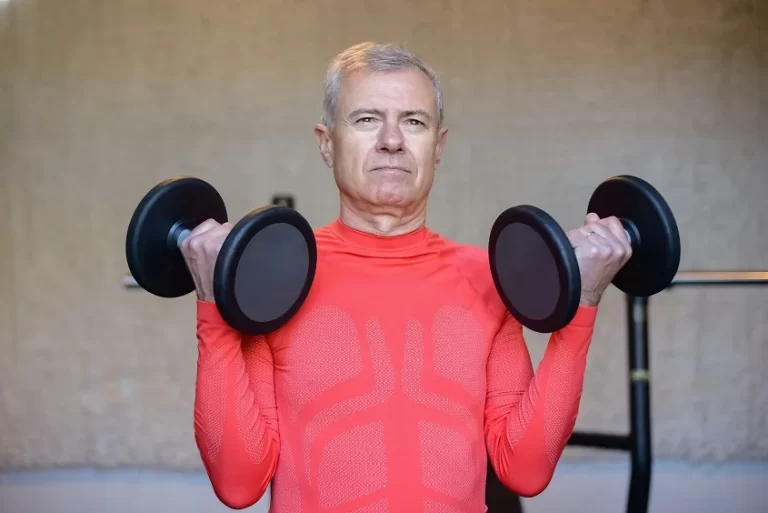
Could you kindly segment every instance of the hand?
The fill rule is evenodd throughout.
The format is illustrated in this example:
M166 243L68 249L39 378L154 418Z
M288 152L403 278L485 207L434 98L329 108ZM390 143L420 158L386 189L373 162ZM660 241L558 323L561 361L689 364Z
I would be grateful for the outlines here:
M584 226L567 232L568 237L574 249L580 270L582 287L581 296L581 305L597 306L604 292L615 276L630 258L632 254L632 249L621 223L616 217L609 217L601 219L594 213L589 213L586 217Z
M181 251L194 282L198 300L209 302L214 302L213 277L216 261L219 252L227 236L233 227L229 222L221 224L211 218L197 226L181 244Z

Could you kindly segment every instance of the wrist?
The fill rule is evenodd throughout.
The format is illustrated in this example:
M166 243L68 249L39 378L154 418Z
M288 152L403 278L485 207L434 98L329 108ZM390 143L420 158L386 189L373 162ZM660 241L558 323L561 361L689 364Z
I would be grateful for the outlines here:
M597 306L592 306L585 304L580 304L573 319L569 322L568 327L573 328L588 328L592 329L594 327L599 307Z
M215 299L213 294L206 291L197 291L197 300L200 302L210 303L214 303Z
M220 325L225 325L226 323L220 313L217 306L214 301L209 301L201 299L198 299L196 303L197 315L198 321Z

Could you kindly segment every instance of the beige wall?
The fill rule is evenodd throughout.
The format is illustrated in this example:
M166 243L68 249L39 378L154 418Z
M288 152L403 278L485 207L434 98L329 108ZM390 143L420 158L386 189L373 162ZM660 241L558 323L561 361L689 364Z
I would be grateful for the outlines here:
M431 201L430 226L460 241L485 245L490 224L502 209L518 203L538 204L569 228L581 222L590 192L603 178L623 172L642 176L658 186L672 205L682 231L683 269L768 269L768 3L744 1L545 1L305 2L13 0L0 6L3 34L2 109L0 171L0 469L78 465L201 468L191 429L196 354L192 297L171 301L123 289L125 227L136 203L151 186L170 175L190 174L209 179L222 191L234 218L264 203L277 191L295 194L299 208L316 227L336 216L334 185L315 148L311 128L320 116L321 82L327 61L343 47L366 39L403 41L434 64L444 81L451 136ZM657 458L716 460L768 459L768 289L730 288L665 292L651 301L654 437ZM614 431L627 429L625 324L623 299L614 289L606 296L590 358L578 429ZM531 351L538 361L545 337L530 335ZM593 454L570 450L567 458Z

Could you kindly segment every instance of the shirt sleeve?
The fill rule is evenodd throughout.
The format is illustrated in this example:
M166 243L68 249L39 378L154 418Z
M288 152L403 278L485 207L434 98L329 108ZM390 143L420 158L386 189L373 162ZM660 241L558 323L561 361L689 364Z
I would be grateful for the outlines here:
M551 481L557 463L575 426L583 387L588 348L591 342L597 308L581 306L570 324L551 335L541 361L535 373L523 335L522 326L507 313L491 347L487 371L487 395L485 411L485 437L490 461L500 481L509 489L521 496L530 497L541 493Z
M203 463L216 495L222 503L233 509L243 509L256 503L264 494L276 468L280 444L274 387L274 365L271 351L264 337L246 337L230 327L221 317L214 303L197 301L198 364L194 403L194 435Z

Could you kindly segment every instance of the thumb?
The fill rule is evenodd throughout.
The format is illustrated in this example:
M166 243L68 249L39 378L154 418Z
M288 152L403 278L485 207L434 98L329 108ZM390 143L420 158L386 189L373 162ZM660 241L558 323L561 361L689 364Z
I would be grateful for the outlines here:
M598 222L600 219L598 215L594 213L588 213L585 218L585 224L590 223Z

